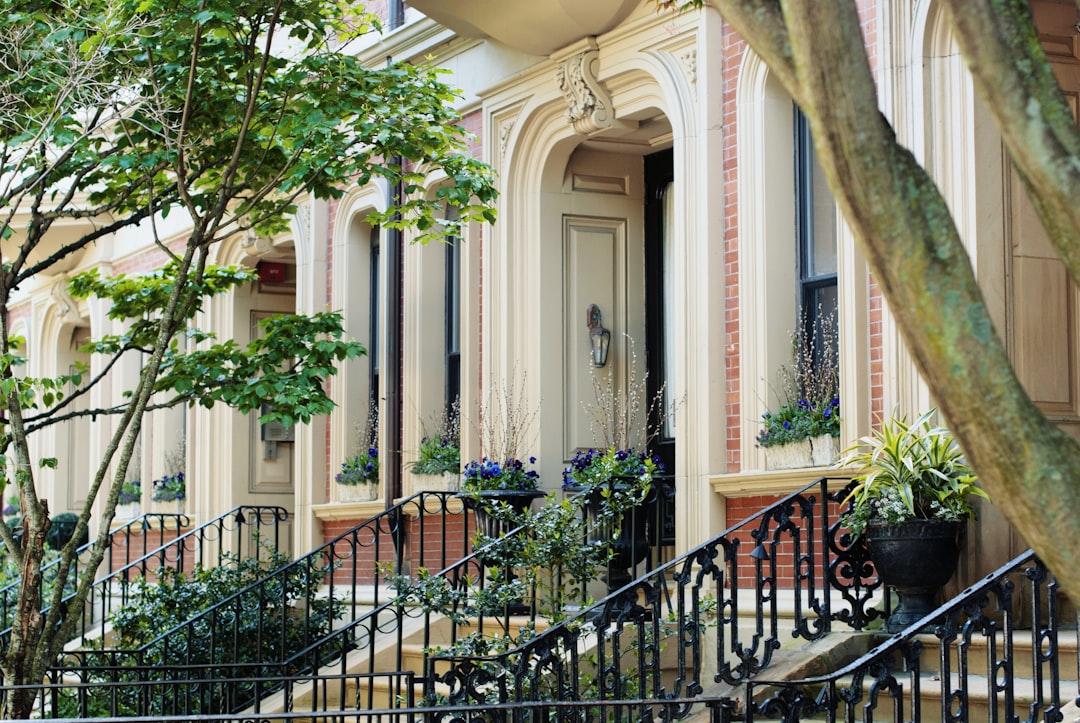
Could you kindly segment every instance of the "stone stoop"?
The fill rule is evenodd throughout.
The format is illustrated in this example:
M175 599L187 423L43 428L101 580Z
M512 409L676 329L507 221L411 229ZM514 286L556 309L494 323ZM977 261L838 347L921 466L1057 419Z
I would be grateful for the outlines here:
M317 688L313 683L296 686L292 692L293 711L301 711L317 699L321 707L333 711L344 701L347 709L393 708L404 691L395 688L401 683L393 675L400 671L411 671L418 677L424 675L423 662L425 643L429 647L450 646L453 627L449 618L432 615L430 626L425 626L422 617L405 616L400 634L401 646L401 666L397 664L399 631L380 625L381 632L376 635L374 656L368 648L352 651L347 655L343 665L340 660L329 663L324 669L328 674L348 676L342 680ZM267 697L260 704L260 714L283 712L285 703L284 693L280 692ZM515 628L524 626L529 622L527 617L510 617L510 625ZM543 620L536 620L537 630L545 630L548 626ZM413 692L419 701L421 686L417 683ZM458 630L467 634L471 628L458 626Z
M754 678L771 681L797 680L824 675L848 664L863 655L884 638L880 633L844 632L831 633L818 640L810 642L800 641L786 644L774 652L771 664ZM719 683L705 689L700 697L710 699L726 697L736 699L740 716L745 703L741 699L745 690L744 686L735 686L725 683ZM686 723L711 723L711 710L701 704L691 716L685 719ZM756 690L755 702L760 703L775 692L774 688L762 687Z
M1026 630L1018 631L1013 641L1015 711L1020 714L1028 710L1034 699L1037 680L1043 687L1044 699L1048 697L1049 690L1047 662L1040 663L1041 671L1036 672L1036 659L1044 657L1044 651L1033 650L1033 642ZM969 720L991 720L991 693L994 686L994 672L989 663L988 640L982 636L974 636L968 648L967 663L968 712ZM942 719L942 690L940 654L937 638L926 634L920 658L921 700L923 718L929 720ZM1059 672L1063 681L1068 681L1077 669L1077 630L1060 630L1057 644ZM1067 712L1064 721L1080 721L1080 715L1069 691L1076 691L1074 686L1063 683L1061 692L1063 712L1071 711L1072 719ZM949 690L958 690L961 681L954 644L950 649L950 673ZM1004 720L1003 693L997 695L997 719ZM956 710L956 704L951 704L949 709Z

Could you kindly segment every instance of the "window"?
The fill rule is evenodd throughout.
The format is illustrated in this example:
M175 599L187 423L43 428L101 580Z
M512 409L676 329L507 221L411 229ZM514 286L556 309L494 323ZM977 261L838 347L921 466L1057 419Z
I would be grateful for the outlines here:
M368 357L370 361L370 380L369 393L371 401L379 399L380 355L379 341L381 328L379 315L380 301L379 267L380 263L380 244L379 231L377 227L372 227L370 237L369 302L370 336L369 340Z
M390 31L399 27L404 23L404 4L403 0L389 0L388 7L388 24Z
M446 409L450 410L459 399L461 390L460 349L461 292L460 283L461 253L460 238L448 237L445 246L445 399ZM452 214L456 218L456 209L451 206L448 210L448 217Z
M837 275L837 235L836 206L815 153L809 123L801 111L796 106L794 126L796 219L797 302L803 338L812 344L815 367L827 363L836 364L836 358L825 360L823 356L826 350L837 351L837 318L838 298ZM822 334L830 334L832 339L823 339Z

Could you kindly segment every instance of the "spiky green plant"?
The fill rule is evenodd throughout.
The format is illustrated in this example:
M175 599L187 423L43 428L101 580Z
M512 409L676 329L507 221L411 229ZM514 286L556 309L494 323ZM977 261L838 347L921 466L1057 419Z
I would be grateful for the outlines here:
M989 499L985 491L977 486L977 479L953 436L946 428L932 425L938 410L934 409L925 413L912 423L894 413L889 419L882 421L878 431L863 437L843 452L838 466L858 468L853 480L858 483L844 501L852 506L841 520L857 538L870 523L879 522L894 524L915 519L955 521L969 518L973 513L972 496Z

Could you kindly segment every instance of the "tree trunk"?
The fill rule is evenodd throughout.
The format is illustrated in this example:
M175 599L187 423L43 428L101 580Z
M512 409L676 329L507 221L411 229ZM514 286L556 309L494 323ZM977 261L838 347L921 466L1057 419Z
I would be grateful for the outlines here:
M1044 417L1027 396L1016 377L1003 344L995 332L969 260L946 205L930 176L896 140L892 129L879 112L876 92L854 3L782 0L782 18L749 0L713 0L720 11L777 73L810 121L817 153L832 191L864 253L915 360L954 432L993 500L1058 577L1073 602L1080 601L1080 531L1074 512L1080 508L1080 446Z
M13 618L12 632L8 648L0 666L5 686L30 685L40 681L34 679L32 672L43 625L43 617L40 611L43 580L42 564L45 541L50 525L47 506L41 503L43 524L34 529L32 525L25 525L21 544L24 553L20 587ZM31 717L37 691L31 688L11 690L4 705L3 716L5 720Z

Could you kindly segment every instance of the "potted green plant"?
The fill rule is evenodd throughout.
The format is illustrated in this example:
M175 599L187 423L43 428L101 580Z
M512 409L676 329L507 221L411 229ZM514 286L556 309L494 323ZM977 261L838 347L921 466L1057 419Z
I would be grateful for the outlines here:
M977 497L988 499L951 433L946 428L932 425L938 410L930 410L911 423L894 413L888 420L882 420L878 430L844 451L838 465L856 468L855 484L844 503L849 506L840 521L856 539L863 539L881 580L896 590L900 601L885 625L890 632L897 632L925 617L933 609L937 592L954 574L966 521L974 516L973 500Z
M612 549L606 576L609 590L614 591L632 580L630 570L647 557L649 549L649 523L658 521L657 501L659 492L653 478L664 470L661 458L647 451L655 437L675 411L677 401L667 402L666 389L663 385L651 399L647 395L648 371L639 378L637 359L633 339L626 335L627 373L623 383L610 366L600 371L590 366L593 399L581 402L596 446L578 450L563 471L563 490L583 500L592 539L603 542Z
M184 514L186 505L186 480L184 472L171 473L152 481L152 500L156 502L175 502L178 514Z
M342 462L340 471L334 477L338 492L337 497L340 501L352 502L371 501L378 498L379 486L378 418L378 405L373 399L369 405L367 417L364 423L357 426L358 446L360 450L347 458Z
M504 516L499 514L501 505L505 505L517 515L530 507L533 500L544 495L539 489L539 474L535 469L536 457L528 457L528 469L524 461L511 457L501 461L485 457L468 463L463 469L459 495L476 513L478 528L489 537L497 537L505 532L501 523Z
M791 363L780 366L778 373L780 390L777 394L778 407L763 413L761 419L762 428L756 437L757 445L765 450L767 469L788 469L831 465L836 459L839 448L840 423L839 376L834 322L835 314L823 314L820 309L811 329L801 315L795 332L790 333L793 355Z
M118 500L116 510L115 517L119 519L133 519L137 517L141 514L141 500L142 494L141 485L141 481L136 479L127 481L123 483Z
M420 442L417 459L410 464L410 471L417 479L416 489L457 492L459 488L461 468L460 453L460 419L458 403L455 401L444 413L434 426L434 430L429 434L425 433Z
M378 451L376 447L370 445L365 451L356 453L345 460L341 465L341 469L335 476L335 481L339 486L340 498L344 501L368 501L378 499L378 482L379 464Z
M608 564L607 582L610 590L617 590L632 580L629 569L641 562L648 553L649 545L646 527L653 510L651 491L653 476L664 468L659 458L630 448L600 450L590 448L578 451L563 472L563 490L574 495L583 494L590 530L590 539L601 540L610 545L612 552ZM630 521L625 520L629 513Z
M479 422L477 426L483 455L479 460L474 459L463 467L458 497L474 511L478 527L487 537L498 537L508 529L522 512L530 508L533 500L541 496L539 473L535 470L536 458L524 453L535 425L537 410L526 402L524 378L519 389L512 380L500 387L494 387L488 399L479 409Z

